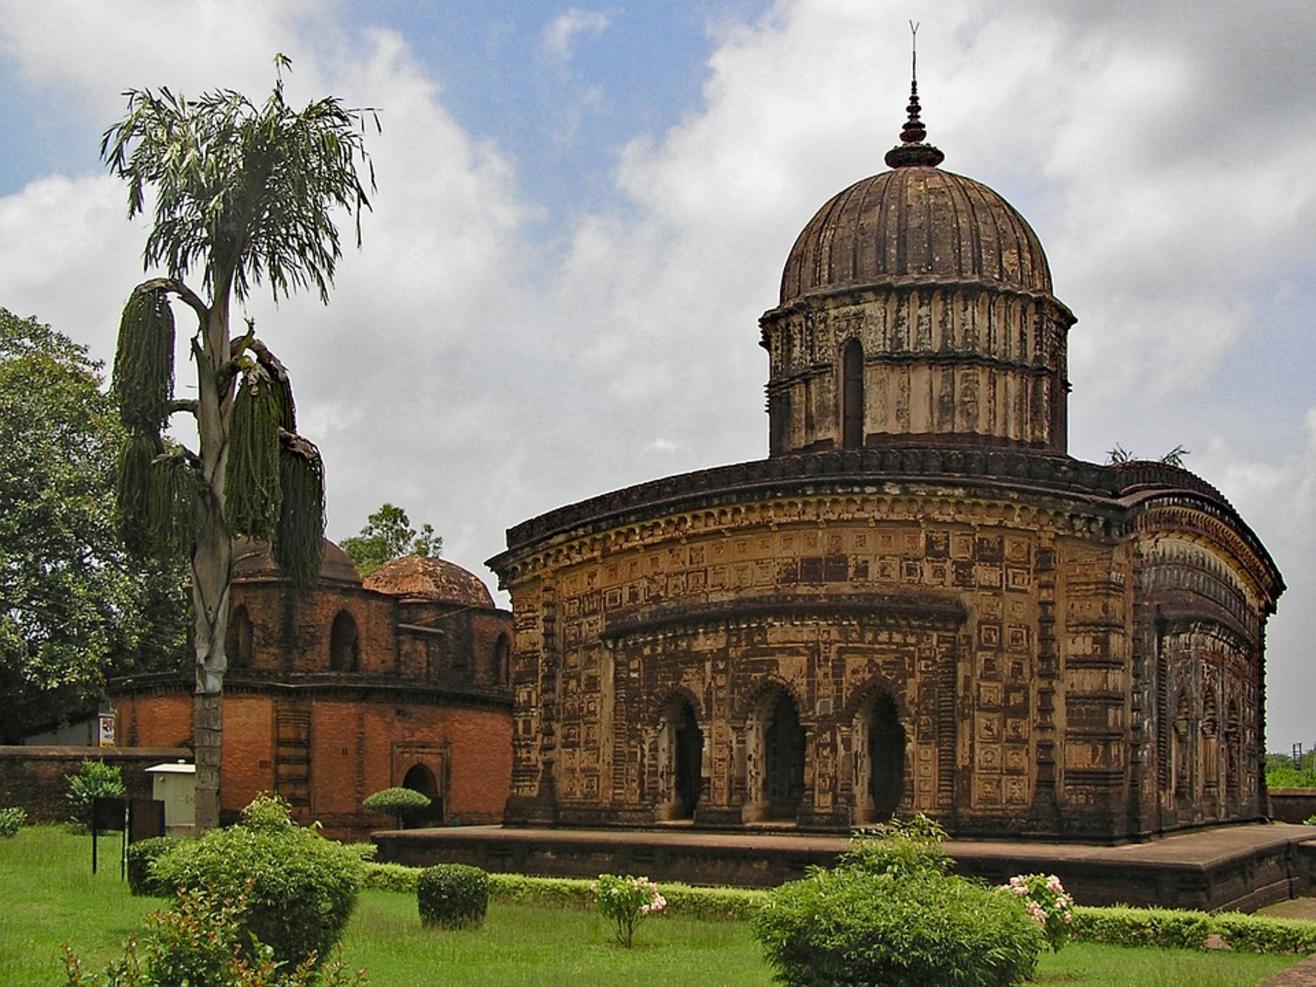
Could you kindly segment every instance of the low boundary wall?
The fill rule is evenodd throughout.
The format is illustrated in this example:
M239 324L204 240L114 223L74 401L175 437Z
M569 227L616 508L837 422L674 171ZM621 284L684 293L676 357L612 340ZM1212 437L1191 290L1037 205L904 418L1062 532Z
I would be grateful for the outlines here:
M162 762L192 759L192 752L186 748L82 747L21 746L0 746L0 807L20 806L26 810L30 822L62 822L69 818L66 776L78 773L84 759L101 760L120 767L128 798L152 798L153 781L145 769Z

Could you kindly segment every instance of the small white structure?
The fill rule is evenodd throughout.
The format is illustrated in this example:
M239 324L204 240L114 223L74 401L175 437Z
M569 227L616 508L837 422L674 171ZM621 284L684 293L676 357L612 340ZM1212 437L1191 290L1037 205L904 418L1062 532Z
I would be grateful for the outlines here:
M195 829L195 764L180 761L175 763L161 763L146 769L146 773L153 778L153 798L165 803L165 831L170 835L193 836Z

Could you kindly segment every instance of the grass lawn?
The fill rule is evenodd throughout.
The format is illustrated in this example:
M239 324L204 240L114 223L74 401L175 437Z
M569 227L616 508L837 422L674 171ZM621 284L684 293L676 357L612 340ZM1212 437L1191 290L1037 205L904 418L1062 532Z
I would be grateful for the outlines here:
M363 894L344 941L344 960L353 967L367 967L372 987L399 987L435 983L489 987L528 985L654 985L753 987L771 984L769 971L744 922L696 922L669 915L642 923L632 951L610 944L608 927L592 912L494 903L484 927L455 933L421 929L413 895L369 890ZM0 844L0 987L36 987L63 984L60 944L70 943L89 969L99 969L161 901L131 897L118 878L118 837L106 838L101 843L103 870L91 877L89 837L75 837L55 827L30 827ZM1076 944L1042 958L1037 983L1086 987L1217 987L1253 985L1300 958L1143 949Z

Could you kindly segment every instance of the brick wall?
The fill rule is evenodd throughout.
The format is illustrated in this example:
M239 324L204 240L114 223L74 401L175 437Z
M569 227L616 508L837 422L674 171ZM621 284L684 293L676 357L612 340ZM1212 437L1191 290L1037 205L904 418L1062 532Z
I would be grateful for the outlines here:
M30 822L60 822L70 818L65 796L67 791L66 776L76 774L85 758L102 760L121 769L129 798L152 798L152 777L146 774L146 769L159 763L191 758L191 751L175 747L128 748L0 746L0 807L21 806L27 810Z

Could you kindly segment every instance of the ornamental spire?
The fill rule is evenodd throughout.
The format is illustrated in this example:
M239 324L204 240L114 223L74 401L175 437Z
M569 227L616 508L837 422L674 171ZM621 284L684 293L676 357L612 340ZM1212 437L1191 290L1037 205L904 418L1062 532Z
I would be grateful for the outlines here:
M936 167L944 158L944 154L935 146L925 143L926 129L920 117L921 109L917 91L917 62L916 37L919 24L910 20L911 36L911 88L906 120L900 135L902 143L887 152L884 159L886 164L892 168L919 166Z

